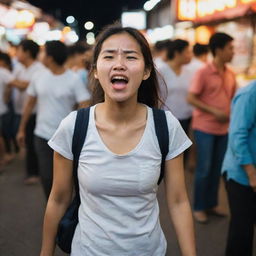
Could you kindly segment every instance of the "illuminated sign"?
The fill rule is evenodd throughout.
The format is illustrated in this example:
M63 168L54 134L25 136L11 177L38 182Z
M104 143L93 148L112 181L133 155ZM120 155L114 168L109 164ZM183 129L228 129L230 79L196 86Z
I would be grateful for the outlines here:
M194 20L196 17L196 1L194 0L180 0L178 3L178 19L181 20Z
M228 8L232 8L236 7L237 3L237 0L219 0L221 1L213 0L199 0L201 1L197 1L197 16L200 17L204 17L204 16L213 14L217 11L223 11Z
M256 0L179 0L178 3L178 19L181 20L195 20L195 19L204 17L210 15L230 9L243 5L247 5L252 3L256 3Z

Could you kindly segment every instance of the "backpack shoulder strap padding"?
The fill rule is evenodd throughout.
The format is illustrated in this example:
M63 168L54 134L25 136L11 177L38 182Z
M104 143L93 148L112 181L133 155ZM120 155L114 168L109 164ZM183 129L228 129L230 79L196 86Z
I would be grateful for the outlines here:
M165 159L168 153L169 149L169 134L166 116L165 112L166 111L154 108L153 109L153 114L154 120L155 130L159 145L160 149L162 155L161 168L159 179L157 184L159 185L161 182L164 176L165 164Z

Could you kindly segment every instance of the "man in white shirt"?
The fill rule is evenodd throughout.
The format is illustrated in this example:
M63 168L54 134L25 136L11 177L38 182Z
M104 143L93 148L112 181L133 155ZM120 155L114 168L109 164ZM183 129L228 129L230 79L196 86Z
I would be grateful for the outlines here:
M25 131L25 127L36 103L37 103L37 116L36 120L35 137L36 148L39 159L39 171L44 191L47 199L49 196L52 184L53 162L53 150L49 147L47 143L58 127L62 119L68 115L73 110L75 105L86 106L90 97L87 92L83 83L77 74L71 71L66 69L64 65L67 58L67 48L61 41L50 41L46 43L43 55L43 63L49 70L42 73L35 79L33 81L28 88L27 92L29 96L25 106L17 137L20 143L24 142Z
M37 58L39 51L39 45L31 40L23 40L19 45L17 51L17 57L18 61L22 64L18 70L17 68L15 74L15 78L10 84L10 89L13 88L13 98L15 117L16 129L16 133L18 128L21 117L27 95L26 90L33 78L37 77L40 72L45 69L42 63L38 62ZM34 109L32 114L26 126L26 139L25 137L26 153L25 157L26 163L26 177L24 182L28 185L37 183L39 181L38 177L39 173L38 168L38 162L35 148L34 143L34 134L36 115L36 110Z
M3 165L8 162L8 160L11 155L7 154L6 150L5 150L3 138L4 138L4 131L8 127L4 127L4 122L5 116L8 112L8 108L6 103L5 94L6 88L9 83L13 78L11 72L11 60L8 54L2 53L0 53L0 172Z

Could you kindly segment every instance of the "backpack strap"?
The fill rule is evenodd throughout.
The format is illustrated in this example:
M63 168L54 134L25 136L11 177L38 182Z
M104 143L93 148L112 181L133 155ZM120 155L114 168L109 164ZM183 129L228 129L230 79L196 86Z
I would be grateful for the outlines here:
M77 173L78 166L80 154L86 137L88 127L89 119L90 108L82 108L77 111L77 115L75 123L75 125L72 142L73 163L73 173L76 196L77 200L79 200L79 204L80 202L79 187Z
M161 152L162 155L161 168L159 179L157 184L159 185L161 182L164 176L165 164L165 159L168 153L169 149L169 134L166 116L165 112L166 111L154 108L152 109L153 113L155 129L156 134Z

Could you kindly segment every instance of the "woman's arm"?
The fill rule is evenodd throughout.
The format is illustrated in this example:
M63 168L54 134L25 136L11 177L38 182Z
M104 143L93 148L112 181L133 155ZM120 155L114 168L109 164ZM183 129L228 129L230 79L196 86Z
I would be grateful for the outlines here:
M65 158L57 152L54 152L54 165L53 184L51 192L48 201L47 205L44 219L43 232L43 238L41 251L40 256L53 256L55 249L55 239L57 232L58 225L60 220L64 214L71 201L72 196L73 182L72 174L73 170L73 166L72 161Z
M166 195L169 212L174 225L181 251L183 256L195 256L196 254L194 228L192 215L190 205L187 194L186 189L184 175L183 160L183 156L182 154L177 157L173 159L166 161L165 166L165 176L164 178L166 190Z

